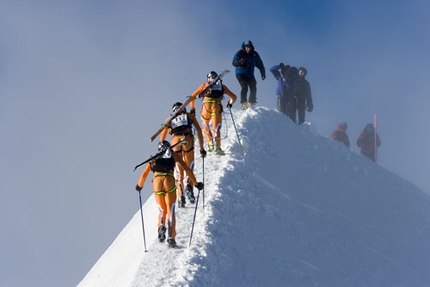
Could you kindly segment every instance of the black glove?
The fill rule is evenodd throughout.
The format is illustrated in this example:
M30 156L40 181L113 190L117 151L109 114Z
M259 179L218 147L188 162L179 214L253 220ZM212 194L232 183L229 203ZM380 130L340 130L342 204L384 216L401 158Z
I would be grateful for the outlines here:
M280 70L281 69L284 69L284 64L281 62L279 65Z
M204 188L204 184L202 182L198 182L196 186L195 186L198 190L202 190Z
M307 110L308 112L312 112L313 110L313 103L307 103Z
M136 190L136 191L140 192L142 189L142 187L139 187L137 184L135 188Z
M202 158L205 158L207 153L205 150L206 149L200 149L200 154Z
M190 112L192 114L195 116L195 113L196 115L195 109L191 109Z
M228 108L232 108L233 105L229 102L231 101L227 102L226 107Z
M261 75L261 79L264 80L265 80L266 76L265 73L262 73Z

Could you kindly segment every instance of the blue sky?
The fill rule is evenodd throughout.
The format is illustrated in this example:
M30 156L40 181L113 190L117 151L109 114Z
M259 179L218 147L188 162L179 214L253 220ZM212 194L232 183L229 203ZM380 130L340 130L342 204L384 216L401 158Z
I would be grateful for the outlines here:
M18 282L25 286L22 271L34 275L32 281L42 286L76 284L118 233L138 208L137 196L133 189L137 175L131 169L153 152L156 143L150 143L149 138L169 113L172 104L183 99L197 88L209 70L233 69L230 61L244 40L252 40L266 67L268 79L261 81L257 70L258 104L274 109L276 82L268 71L271 66L280 62L307 67L314 100L314 111L306 117L315 124L319 133L327 137L340 121L348 122L353 151L358 151L355 141L365 124L372 122L374 112L378 114L378 129L382 143L379 153L379 163L430 193L430 183L427 178L430 162L427 108L430 104L428 87L430 35L427 13L430 5L421 1L296 1L251 3L247 1L220 1L207 3L190 1L165 1L153 4L142 1L107 1L102 5L97 1L2 1L0 18L0 122L2 160L1 169L1 225L6 231L2 236L2 266L8 266L2 283ZM239 95L239 86L232 72L223 82L234 92ZM58 277L44 276L47 268Z

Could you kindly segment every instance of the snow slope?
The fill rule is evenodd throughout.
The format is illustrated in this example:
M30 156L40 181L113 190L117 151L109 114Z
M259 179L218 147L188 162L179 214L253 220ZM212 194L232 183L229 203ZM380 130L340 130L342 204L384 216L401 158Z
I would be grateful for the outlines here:
M152 195L144 205L146 243L148 252L144 252L141 220L139 211L80 283L78 287L117 286L347 286L430 286L430 197L407 181L353 152L341 144L318 135L314 125L295 126L284 115L264 107L258 107L254 110L232 110L240 138L245 149L240 148L229 111L224 113L223 147L228 153L224 156L209 155L204 162L204 177L205 187L203 208L203 193L200 194L192 243L188 248L195 205L187 204L186 209L177 209L178 249L170 249L156 240L156 209ZM195 172L198 180L203 180L202 160L197 158ZM144 192L151 192L148 181Z

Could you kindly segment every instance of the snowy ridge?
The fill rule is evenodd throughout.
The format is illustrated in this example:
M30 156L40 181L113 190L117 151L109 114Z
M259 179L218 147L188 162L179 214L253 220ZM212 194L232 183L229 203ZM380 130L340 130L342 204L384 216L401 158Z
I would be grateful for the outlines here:
M187 204L185 209L176 209L178 249L168 249L165 243L158 243L156 237L156 208L152 196L144 205L145 228L148 252L144 252L139 211L81 282L80 286L277 286L430 286L430 197L410 183L359 155L352 152L339 143L318 135L315 126L297 126L288 121L284 115L263 107L258 107L254 110L232 110L244 149L240 149L230 115L225 113L223 130L228 133L221 142L227 154L223 156L209 155L205 160L205 209L200 196L192 244L188 248L194 205ZM198 181L202 180L202 160L197 157L195 171Z

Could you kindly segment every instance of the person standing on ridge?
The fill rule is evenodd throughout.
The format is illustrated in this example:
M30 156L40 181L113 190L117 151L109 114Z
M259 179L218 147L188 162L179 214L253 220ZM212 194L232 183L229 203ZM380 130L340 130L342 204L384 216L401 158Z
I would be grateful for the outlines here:
M294 93L295 97L296 109L292 109L291 110L290 118L296 123L296 110L298 114L298 123L299 125L305 122L305 111L312 112L313 110L313 102L311 92L311 88L309 82L305 78L307 71L303 66L298 69L298 76L296 84Z
M276 94L278 97L277 101L277 105L278 111L288 115L289 107L288 103L295 100L294 95L294 90L296 78L294 78L292 74L298 70L296 68L289 65L285 65L281 62L279 65L275 65L270 68L270 71L273 75L277 81L277 85ZM293 107L295 111L295 103Z
M224 94L228 95L231 99L227 102L226 107L231 108L238 98L234 93L230 91L226 85L222 84L222 80L219 79L211 88L202 95L200 95L205 88L212 83L218 76L215 71L212 71L207 74L207 81L199 86L190 96L194 99L198 96L203 97L203 103L200 111L200 115L203 123L203 132L205 133L206 141L208 144L207 151L214 151L219 155L223 155L225 154L221 147L221 139L220 132L222 125L222 113L223 111L222 102ZM191 110L195 110L195 99L190 102ZM212 120L212 130L210 127L210 123Z
M346 145L344 146L350 147L350 143L348 135L347 136L346 131L348 127L346 122L341 122L343 123L338 124L337 130L333 131L331 134L331 139L336 140Z
M173 153L169 142L165 140L158 143L158 152L163 152L160 156L148 162L140 177L135 189L140 192L142 189L149 173L153 171L154 175L152 181L152 186L156 203L159 209L158 222L158 240L163 243L166 238L166 226L167 224L168 237L167 242L169 247L176 247L176 242L175 240L176 234L175 204L176 200L176 188L175 179L173 173L174 168L177 163L181 165L189 177L191 182L198 190L202 190L205 185L201 182L197 182L194 174L185 163L178 154Z
M240 101L243 109L247 109L248 107L252 107L256 104L257 100L257 84L256 80L254 76L254 70L256 66L260 71L262 81L266 78L265 68L263 62L260 57L258 53L255 51L253 43L249 40L242 43L241 50L237 51L233 58L232 64L235 68L236 77L241 87L241 97ZM248 87L250 92L249 99L247 99Z
M357 140L357 146L361 148L361 153L373 161L376 162L376 155L377 147L379 147L381 143L380 140L379 135L377 134L373 124L367 124L364 128L362 132L359 136Z
M165 127L160 136L160 141L165 140L168 132L171 134L171 144L172 146L182 140L186 140L188 142L183 145L178 145L173 148L173 152L180 155L187 166L193 171L194 169L194 137L192 127L194 126L197 132L197 136L199 140L201 157L206 157L206 152L203 146L203 137L201 128L193 113L187 113L187 111L185 107L176 117L171 120L167 127ZM185 180L187 183L185 189L190 203L195 203L195 198L193 190L193 186L189 183L189 178L185 178L184 170L181 165L177 164L175 171L175 177L178 184L178 190L179 207L185 207L184 184ZM182 105L181 101L173 104L172 109L173 113L177 112Z

